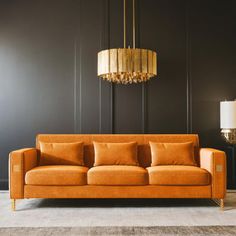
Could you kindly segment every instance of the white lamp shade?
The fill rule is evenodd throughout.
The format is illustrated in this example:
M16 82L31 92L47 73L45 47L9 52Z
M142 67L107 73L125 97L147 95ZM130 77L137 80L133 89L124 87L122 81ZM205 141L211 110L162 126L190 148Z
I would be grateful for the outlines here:
M224 102L220 102L220 123L221 129L236 129L236 101L222 101Z

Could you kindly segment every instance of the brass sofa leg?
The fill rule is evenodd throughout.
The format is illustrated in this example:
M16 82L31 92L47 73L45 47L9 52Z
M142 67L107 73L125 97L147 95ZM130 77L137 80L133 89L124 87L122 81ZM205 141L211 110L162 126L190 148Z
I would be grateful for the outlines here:
M224 199L220 199L220 210L222 210L223 212L224 208Z
M15 199L11 199L11 205L12 211L15 211L16 205L16 200Z
M224 209L224 199L211 199L221 208L219 209L223 211Z

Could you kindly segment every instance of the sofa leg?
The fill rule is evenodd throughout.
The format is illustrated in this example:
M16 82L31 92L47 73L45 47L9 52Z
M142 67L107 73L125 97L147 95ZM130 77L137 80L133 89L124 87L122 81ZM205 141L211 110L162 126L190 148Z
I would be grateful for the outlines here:
M222 210L223 212L224 208L224 199L220 199L220 210Z
M11 205L12 211L15 211L16 205L16 200L15 199L11 199Z
M224 199L211 199L221 208L219 209L223 211L224 209Z

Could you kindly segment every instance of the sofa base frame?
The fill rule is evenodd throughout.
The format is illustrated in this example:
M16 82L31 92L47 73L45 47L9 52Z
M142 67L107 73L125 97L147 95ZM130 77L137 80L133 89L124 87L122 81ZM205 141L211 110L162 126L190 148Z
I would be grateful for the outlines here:
M221 208L219 208L222 212L224 209L224 199L210 199L213 201ZM11 207L12 211L15 211L16 209L16 199L11 199Z
M201 186L161 186L156 185L136 186L105 186L95 185L73 186L48 186L24 185L24 193L22 198L86 198L145 198L196 198L212 198L212 190L211 185Z

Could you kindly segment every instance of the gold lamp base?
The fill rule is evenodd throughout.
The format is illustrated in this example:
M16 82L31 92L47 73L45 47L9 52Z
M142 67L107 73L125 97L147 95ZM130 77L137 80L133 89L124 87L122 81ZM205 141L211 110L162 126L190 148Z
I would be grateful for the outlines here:
M221 134L225 141L230 144L235 145L236 143L236 129L222 129L221 132Z

